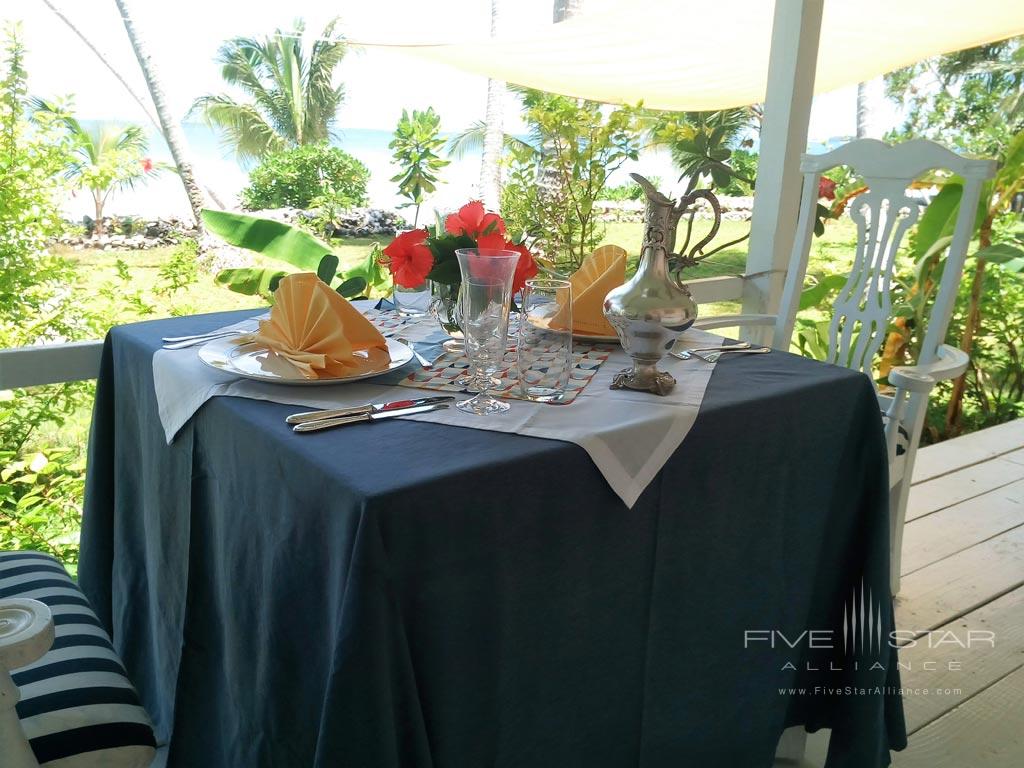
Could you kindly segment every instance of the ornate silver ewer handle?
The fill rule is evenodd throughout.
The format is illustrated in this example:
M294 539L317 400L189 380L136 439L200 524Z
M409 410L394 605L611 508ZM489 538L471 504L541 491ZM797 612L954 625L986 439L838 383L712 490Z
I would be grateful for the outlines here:
M657 366L680 334L692 325L697 316L697 306L686 287L670 274L669 260L677 262L681 268L696 263L699 251L717 235L721 220L721 209L712 192L706 189L692 191L677 202L663 195L643 176L630 174L646 193L645 229L640 263L636 273L626 284L609 292L604 301L604 314L619 336L624 350L632 359L633 367L617 374L611 388L626 388L666 395L672 390L676 382L669 373L657 370ZM673 254L680 217L700 198L707 199L716 214L710 233L683 254Z

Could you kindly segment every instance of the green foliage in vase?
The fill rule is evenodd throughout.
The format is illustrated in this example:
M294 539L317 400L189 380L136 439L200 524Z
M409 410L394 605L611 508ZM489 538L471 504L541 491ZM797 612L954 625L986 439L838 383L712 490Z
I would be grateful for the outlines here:
M518 144L509 152L507 176L502 191L502 213L510 231L528 233L532 240L531 249L549 264L566 271L576 270L600 241L603 233L593 204L601 198L610 176L628 160L637 159L641 144L637 108L619 107L610 110L597 103L528 89L520 89L523 105L523 117L530 130L530 142Z
M344 99L344 87L334 84L334 73L348 51L342 36L335 31L338 19L331 20L308 48L304 43L305 23L297 19L290 30L277 30L266 38L238 37L226 41L219 50L217 59L225 83L247 95L247 100L239 100L228 94L209 94L196 100L190 112L201 114L209 124L222 132L225 144L244 160L260 159L291 147L326 143L330 138L337 112Z
M418 225L421 204L437 187L440 170L449 164L448 160L441 158L438 153L446 143L440 136L440 117L431 106L425 111L413 110L411 115L404 108L389 146L393 153L394 162L402 170L390 180L399 184L399 194L410 201L406 206L415 206L413 228Z
M315 200L329 195L333 205L343 209L366 205L369 170L359 161L339 148L320 144L287 149L268 156L251 172L249 184L242 192L242 205L249 210L286 207L309 208Z

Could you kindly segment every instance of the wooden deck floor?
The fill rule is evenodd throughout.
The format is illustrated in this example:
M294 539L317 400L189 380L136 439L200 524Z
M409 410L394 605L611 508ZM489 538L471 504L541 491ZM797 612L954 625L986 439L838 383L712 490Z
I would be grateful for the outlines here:
M904 538L901 593L896 600L897 629L921 632L920 639L901 650L903 688L912 690L904 698L909 735L908 749L894 755L895 768L1008 768L1024 765L1024 418L921 450L917 458ZM809 738L806 766L822 766L827 742L823 732ZM994 633L991 647L983 634L975 634L970 648L960 648L956 641L967 642L968 631Z

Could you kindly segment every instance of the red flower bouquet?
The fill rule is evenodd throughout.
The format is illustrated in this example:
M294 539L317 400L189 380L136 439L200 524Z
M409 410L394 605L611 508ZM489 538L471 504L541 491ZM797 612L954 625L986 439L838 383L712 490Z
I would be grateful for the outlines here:
M471 201L457 212L446 217L442 230L440 226L432 233L425 229L412 230L401 234L383 250L382 262L389 268L396 284L413 289L427 280L456 288L461 282L461 275L455 251L459 249L470 248L513 250L520 254L514 278L513 293L520 292L527 280L538 274L538 266L525 244L512 242L508 237L505 222L498 214L486 211L481 201Z

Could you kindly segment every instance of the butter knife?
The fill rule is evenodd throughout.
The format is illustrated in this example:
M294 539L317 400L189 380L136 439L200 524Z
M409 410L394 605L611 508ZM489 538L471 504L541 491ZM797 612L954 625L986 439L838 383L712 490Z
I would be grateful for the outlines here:
M290 415L285 420L287 424L295 425L354 415L380 413L398 409L405 409L454 401L455 396L438 396L415 399L411 399L343 408L303 412Z
M324 419L317 421L303 423L293 426L293 431L297 433L307 433L357 423L371 423L376 421L399 416L405 416L449 408L448 403L437 403L437 404L378 412L366 412L335 418Z

